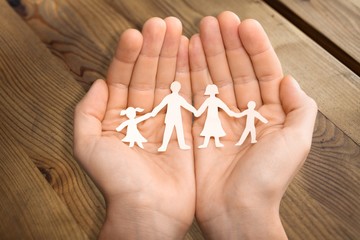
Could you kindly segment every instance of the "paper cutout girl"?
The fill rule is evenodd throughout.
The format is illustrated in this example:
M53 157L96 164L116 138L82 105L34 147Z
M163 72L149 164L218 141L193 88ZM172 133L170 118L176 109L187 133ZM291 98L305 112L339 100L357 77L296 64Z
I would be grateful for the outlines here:
M266 123L269 121L263 117L260 113L255 110L256 104L254 101L249 101L247 105L248 109L240 113L237 113L236 116L237 117L247 116L245 128L240 138L240 140L234 145L242 145L246 138L249 134L250 132L251 138L251 143L255 143L257 142L256 138L255 119L256 118L260 120L261 122Z
M209 98L206 99L195 114L196 118L203 114L207 107L207 116L205 122L204 127L200 135L205 137L203 144L197 148L207 148L208 144L211 137L214 137L215 141L215 147L221 147L225 146L220 142L220 137L227 135L222 127L218 111L219 108L223 109L230 117L235 117L236 113L230 110L226 104L219 98L214 95L219 93L217 86L213 84L207 86L204 95L209 95Z
M181 86L180 82L175 81L171 84L170 89L172 93L168 95L163 99L159 105L154 108L151 114L152 117L156 116L161 109L167 106L167 109L165 119L165 128L162 145L158 150L160 152L166 151L172 133L175 127L180 149L190 149L190 146L185 143L183 128L181 111L181 107L182 107L191 112L195 113L196 109L183 98L179 93Z
M137 127L137 124L151 117L151 116L150 112L140 117L136 118L136 112L141 112L144 110L140 108L138 108L129 107L125 110L122 110L120 113L121 116L126 115L129 119L119 125L115 130L119 132L126 127L127 127L127 131L126 136L121 140L124 142L129 142L129 147L133 147L135 142L139 147L144 148L142 143L147 142L147 140L142 136Z

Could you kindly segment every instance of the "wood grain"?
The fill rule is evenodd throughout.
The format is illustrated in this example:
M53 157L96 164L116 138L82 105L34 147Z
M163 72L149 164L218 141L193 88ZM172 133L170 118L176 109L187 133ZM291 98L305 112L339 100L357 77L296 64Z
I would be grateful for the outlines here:
M103 0L106 2L116 11L121 15L125 17L128 21L132 23L140 29L146 20L152 17L156 17L165 18L169 16L173 16L179 18L183 25L183 34L188 37L191 37L197 30L197 26L203 15L199 10L193 7L193 3L190 3L186 1L168 1L170 0L162 1L152 0L144 1L146 0L134 1L121 1Z
M28 156L9 131L11 120L4 121L0 128L1 133L0 138L0 194L1 198L0 203L0 235L1 239L86 239L86 236L70 212L68 208L49 185Z
M59 236L71 230L75 235L95 239L100 229L104 216L104 202L98 190L72 157L72 120L73 108L90 84L97 78L106 76L106 72L119 36L128 27L140 28L149 17L177 16L183 22L185 35L190 36L197 31L197 23L204 15L215 15L224 10L232 10L242 18L255 18L261 22L268 34L282 62L285 72L293 74L300 82L303 89L317 101L320 110L314 134L312 150L303 168L286 193L281 208L281 216L290 239L358 239L360 235L359 209L360 161L360 127L358 123L360 119L360 78L341 64L332 56L266 4L257 0L193 1L157 1L153 0L123 1L119 0L37 1L26 0L14 7L24 20L14 14L4 1L0 1L0 22L6 24L0 24L0 121L6 124L1 129L4 142L0 141L1 148L6 147L6 158L0 158L0 176L15 167L7 162L19 159L26 161L28 167L17 175L4 181L18 181L17 179L31 179L35 176L39 177L38 168L44 177L41 188L45 178L52 188L54 197L60 199L71 215L55 215L66 222ZM20 209L9 200L23 184L15 184L14 188L0 188L8 200L0 199L0 206L13 209L18 216ZM194 223L185 239L203 239L198 226ZM29 222L21 228L22 236L27 236L38 228ZM48 200L51 188L47 187L46 194L38 194L37 201ZM7 229L14 221L0 218L5 227L0 230ZM78 226L79 230L72 223L71 216ZM57 210L65 207L58 204ZM2 163L6 160L8 165Z
M340 56L339 58L344 59L345 63L359 75L360 73L360 17L360 2L357 0L346 0L348 1L337 0L328 1L314 0L310 1L283 0L279 1L267 1L271 6L278 7L282 14L288 14L289 21L295 21L298 26L306 32L308 27L313 29L308 31L317 41L321 41L323 46L329 51ZM289 13L283 13L283 11L287 11Z
M290 186L283 200L282 204L281 213L285 227L290 239L358 239L360 235L360 210L359 206L360 202L360 147L349 138L323 115L319 113L314 131L312 148L307 160L300 172Z
M65 63L74 78L80 82L87 89L92 82L98 78L105 78L108 65L110 61L120 34L125 29L133 26L122 16L118 14L103 1L90 0L68 1L41 1L39 2L27 0L22 2L22 8L26 9L23 16L28 24L46 45L51 52Z
M51 179L50 183L60 199L65 203L76 221L88 237L94 239L98 233L104 217L104 203L102 197L92 183L85 175L72 156L72 130L73 108L84 93L80 85L74 80L69 72L59 60L55 58L39 39L5 2L0 1L0 22L8 24L2 24L0 30L0 70L1 91L0 96L0 121L8 127L3 129L10 132L31 160ZM9 205L9 209L18 207L15 205ZM9 219L1 218L2 222ZM10 225L17 224L13 221ZM38 202L42 201L41 196ZM28 174L25 170L24 175Z

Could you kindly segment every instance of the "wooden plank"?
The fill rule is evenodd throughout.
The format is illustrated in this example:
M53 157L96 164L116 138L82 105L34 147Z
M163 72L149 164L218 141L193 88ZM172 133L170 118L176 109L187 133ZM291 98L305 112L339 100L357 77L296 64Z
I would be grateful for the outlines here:
M38 168L47 173L50 183L60 198L67 206L73 216L88 238L96 239L104 217L104 202L101 195L76 162L72 155L72 131L73 109L75 105L83 95L84 91L78 83L74 80L69 72L59 60L55 58L29 27L15 14L5 1L0 1L0 59L0 82L1 86L0 97L0 122L9 126L13 137L17 140L28 156L36 164ZM34 215L33 218L42 218L42 215Z
M305 91L317 101L321 112L319 116L315 133L313 149L306 164L291 186L284 199L281 212L290 239L305 239L301 232L310 239L355 239L359 235L358 228L357 211L353 211L359 204L359 193L357 189L359 182L359 127L357 123L360 118L359 109L359 78L268 6L260 1L241 0L209 1L202 0L196 1L115 1L105 0L115 10L109 10L111 18L103 21L128 21L123 26L135 26L139 29L149 17L156 16L164 17L170 15L178 16L185 23L184 30L188 36L196 31L196 25L202 16L216 14L223 9L232 10L244 18L256 18L262 23L268 33L283 64L285 72L293 74L300 82ZM50 1L43 1L30 6L25 18L31 27L54 54L73 71L77 69L85 69L90 72L97 72L101 76L105 76L111 53L115 46L117 37L123 29L112 29L102 32L102 45L97 45L99 38L90 34L98 31L96 26L104 26L111 23L103 23L101 18L91 19L94 10L100 16L107 15L107 8L100 3L88 0L85 7L83 1L76 1L69 4L70 1L60 1L49 7ZM193 227L187 239L201 239L198 229ZM53 159L40 157L27 149L34 161L43 160L44 164ZM101 47L95 48L100 54L90 55L93 46L105 46L109 48L101 53ZM78 74L80 80L92 81L91 74ZM59 129L72 129L67 121ZM60 8L61 13L70 12L66 17L58 16ZM65 142L66 149L71 150L68 142ZM68 52L77 52L66 58ZM52 100L52 94L44 95ZM34 145L22 143L29 148ZM76 27L80 19L80 28ZM105 8L97 8L98 4ZM45 112L52 108L46 107ZM69 91L70 95L79 93L75 93ZM98 62L101 67L95 66ZM65 179L73 177L69 175ZM63 44L52 44L59 42Z
M104 78L120 33L125 29L133 26L122 16L118 14L103 1L90 0L72 1L39 1L25 0L15 9L22 9L24 18L29 25L46 45L51 52L65 63L74 78L86 88L97 78Z
M358 207L360 203L360 147L349 138L323 115L318 114L314 132L312 148L307 160L302 168L290 186L282 202L281 209L281 214L286 231L291 239L358 239L360 235L360 208Z
M179 18L183 25L183 31L185 36L190 36L197 31L197 25L203 16L201 9L194 8L193 5L195 3L184 1L168 1L170 0L162 1L151 0L147 1L143 0L137 1L121 1L119 0L115 1L107 0L103 0L106 2L116 11L123 16L130 22L140 30L146 20L152 17L156 17L165 18L169 16L173 16ZM212 5L211 1L209 4Z
M341 0L324 1L318 0L307 1L283 0L278 1L266 1L272 6L278 9L283 14L288 15L288 19L291 21L295 21L298 26L305 31L309 31L309 34L312 34L315 41L321 41L327 50L333 52L339 52L341 54L339 49L344 51L343 55L348 55L349 60L344 58L348 57L339 55L339 59L344 59L349 67L358 74L360 73L360 30L359 26L360 20L360 2L357 0L349 0L345 1Z
M0 212L0 235L1 239L86 239L85 234L79 226L67 207L49 185L22 148L13 137L8 124L9 122L3 122L0 126L1 133L0 138Z

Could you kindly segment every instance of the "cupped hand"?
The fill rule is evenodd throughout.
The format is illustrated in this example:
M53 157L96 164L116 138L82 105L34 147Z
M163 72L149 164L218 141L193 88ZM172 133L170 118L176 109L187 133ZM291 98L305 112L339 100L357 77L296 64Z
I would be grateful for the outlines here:
M227 135L221 138L224 147L218 149L212 141L206 149L196 148L204 141L200 135L206 116L195 119L193 127L196 177L196 218L208 239L282 239L286 238L279 216L279 204L288 185L305 160L310 149L313 129L317 111L316 103L302 91L296 81L290 76L284 77L280 62L266 34L260 24L254 20L241 21L234 13L225 12L216 17L205 17L200 24L200 34L191 38L189 48L192 89L196 109L205 101L204 91L207 84L216 84L219 89L218 97L233 110L245 110L249 101L254 101L258 112L268 120L267 124L256 121L257 143L252 145L249 135L241 146L235 146L245 127L246 115L239 119L230 117L221 111L220 116L223 127Z
M117 50L108 71L107 80L96 80L86 95L76 107L74 125L74 153L78 160L94 181L105 196L107 207L106 221L102 229L100 238L107 239L128 239L134 237L142 239L173 239L182 238L193 221L195 206L195 184L193 150L180 150L175 135L171 138L167 152L160 154L157 150L161 144L164 127L164 110L155 116L137 125L141 133L148 141L144 145L144 149L139 148L136 144L131 148L120 140L124 139L126 128L120 134L115 130L117 126L128 118L119 115L120 111L129 107L145 109L141 114L149 113L169 92L170 84L175 80L179 81L182 87L180 93L191 104L191 88L188 58L188 39L182 35L182 26L178 19L170 17L165 19L153 18L146 22L141 33L133 29L125 31L121 36ZM182 112L186 143L192 146L192 138L191 131L192 120L190 112Z

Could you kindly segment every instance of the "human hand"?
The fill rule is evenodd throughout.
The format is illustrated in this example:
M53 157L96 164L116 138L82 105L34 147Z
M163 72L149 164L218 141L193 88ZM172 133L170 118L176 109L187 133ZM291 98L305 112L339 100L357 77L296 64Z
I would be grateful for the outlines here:
M145 23L141 34L137 31L132 29L125 31L122 35L114 58L109 68L106 82L102 80L97 80L86 95L76 107L74 125L74 152L77 159L101 190L106 200L107 208L106 220L104 224L100 235L101 239L137 238L144 239L181 239L186 233L193 220L195 208L195 185L193 152L179 149L176 139L171 139L168 148L168 153L159 153L157 149L161 143L164 126L164 111L138 125L139 130L148 141L145 145L145 150L135 146L130 148L121 141L125 133L117 133L114 128L127 118L119 116L120 111L130 106L143 108L145 113L149 112L170 92L169 87L174 78L182 84L181 93L191 103L191 94L190 77L188 65L188 39L181 36L182 28L180 21L175 18L168 18L164 20L157 18L152 18ZM192 137L191 132L192 118L189 112L184 111L182 115L186 142L192 145Z
M193 126L196 178L196 218L207 239L286 239L286 235L282 226L279 215L279 204L287 187L305 160L310 149L317 108L315 102L303 92L292 77L284 77L280 63L261 25L254 20L240 21L236 15L230 12L225 12L216 17L205 17L200 24L200 35L196 35L191 38L189 48L192 88L195 108L198 108L205 100L204 91L207 84L216 84L219 89L218 97L232 109L245 110L248 102L252 100L256 102L258 112L270 121L266 124L256 121L257 143L252 145L249 138L239 147L235 145L244 129L246 119L234 119L220 111L222 125L227 135L221 139L225 147L217 149L212 141L206 149L196 148L203 140L200 134L204 124L205 116L195 119Z

